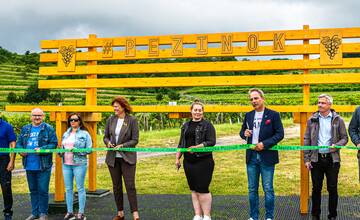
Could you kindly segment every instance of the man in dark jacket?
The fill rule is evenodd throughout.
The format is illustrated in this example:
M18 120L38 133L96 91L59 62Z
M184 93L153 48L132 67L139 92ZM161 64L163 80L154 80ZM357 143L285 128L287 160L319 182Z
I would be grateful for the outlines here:
M52 164L52 153L40 153L42 154L34 153L19 153L23 158L23 165L26 170L26 174L29 188L32 208L32 214L25 220L32 220L37 219L44 220L48 220L48 203L49 195L48 195ZM16 144L16 148L32 149L36 150L47 149L53 149L57 147L58 142L54 128L50 125L43 122L44 116L44 112L39 108L34 108L31 113L31 119L32 123L22 127L18 140Z
M14 168L15 153L11 153L11 155L8 153L0 153L0 180L4 203L4 209L3 211L5 220L11 220L13 212L12 210L13 200L11 184L11 172ZM0 148L15 148L16 140L16 136L14 132L13 127L5 121L0 118Z
M327 189L329 193L329 205L328 210L329 212L328 219L335 220L337 215L338 193L337 189L338 177L340 166L340 149L324 147L317 150L308 150L304 151L304 157L305 165L311 172L311 177L313 185L312 192L312 220L320 220L321 207L321 194L324 176L325 174L327 181ZM331 107L333 100L331 96L323 94L318 97L318 111L311 116L307 122L306 131L304 137L304 146L343 146L347 144L348 140L345 124L343 120Z
M352 118L349 125L349 129L348 129L350 137L355 146L356 146L360 149L360 105L355 111L353 114ZM360 151L359 149L357 156L358 158L359 170L359 183L360 181Z
M279 143L284 137L284 129L278 112L265 108L265 100L263 91L259 89L251 89L249 92L249 98L254 109L246 114L240 133L241 138L246 139L248 144L256 144L255 148L246 150L246 156L250 210L250 220L258 220L259 216L259 197L258 195L259 179L260 174L262 178L262 184L265 195L266 220L270 220L274 219L274 206L275 196L273 186L273 180L275 165L279 162L278 151L270 149L275 145Z

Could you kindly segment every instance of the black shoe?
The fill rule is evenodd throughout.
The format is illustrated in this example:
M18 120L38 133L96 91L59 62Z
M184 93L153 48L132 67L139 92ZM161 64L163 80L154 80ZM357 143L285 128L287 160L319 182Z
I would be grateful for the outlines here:
M336 217L330 217L329 220L336 220Z
M318 216L314 216L313 214L312 219L313 220L320 220L320 217Z
M75 219L75 215L72 213L68 213L64 216L64 220L74 220Z

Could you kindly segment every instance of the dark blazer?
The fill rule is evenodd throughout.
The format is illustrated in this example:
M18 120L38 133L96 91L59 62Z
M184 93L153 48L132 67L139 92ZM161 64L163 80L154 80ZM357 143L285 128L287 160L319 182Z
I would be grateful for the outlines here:
M214 126L208 121L204 119L202 120L201 120L196 128L195 133L195 145L202 144L206 147L214 146L216 143L216 132ZM184 123L181 128L181 133L179 141L178 148L187 148L191 146L186 146L185 134L187 130L189 127L191 120ZM204 157L209 155L213 153L210 152L197 152L193 154L197 157Z
M261 159L265 164L272 165L279 163L278 151L274 150L268 150L282 140L284 136L284 131L282 123L280 118L280 114L278 112L265 108L262 121L260 127L259 142L262 142L264 145L264 150L259 152ZM247 140L244 134L248 123L249 130L253 130L253 122L255 114L255 109L245 114L245 118L240 131L240 138ZM251 156L258 151L247 149L246 152L246 163L249 163ZM252 143L252 137L249 137L247 141L248 145Z
M114 115L109 117L106 123L103 141L107 145L109 141L115 145L123 144L123 148L124 147L128 148L135 147L138 142L139 136L139 132L138 123L135 117L126 114L123 125L120 132L117 144L114 138L116 138L115 131L118 117ZM136 152L127 152L119 151L125 161L131 164L136 164L137 156ZM116 153L115 151L107 151L106 159L105 161L108 166L114 167L115 163L115 159Z

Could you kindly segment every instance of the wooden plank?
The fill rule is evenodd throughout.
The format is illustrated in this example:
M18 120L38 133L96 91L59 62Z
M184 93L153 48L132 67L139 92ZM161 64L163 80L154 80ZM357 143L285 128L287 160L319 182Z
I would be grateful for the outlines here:
M99 88L141 88L164 87L179 87L202 86L243 86L254 85L258 86L265 85L292 85L315 84L337 84L340 82L344 84L347 83L360 83L360 75L356 73L340 73L338 74L320 74L298 75L264 75L242 76L221 76L199 77L169 77L139 78L119 78L97 79L82 79L60 80L39 80L39 88L46 89L52 89Z
M348 58L343 60L343 65L335 65L321 66L318 59L313 59L308 61L300 60L283 60L261 61L236 61L214 62L202 62L180 63L162 63L140 64L101 65L89 66L77 66L75 72L58 72L56 67L40 67L39 74L42 75L79 75L96 74L100 75L105 74L136 74L159 73L172 73L195 72L214 72L237 71L246 71L269 70L290 70L313 69L337 69L360 68L360 58Z
M300 180L301 178L300 187L300 213L303 214L307 214L308 212L309 189L309 172L305 166L304 163L304 151L300 151ZM301 112L300 115L300 145L304 145L304 136L306 128L307 119L309 118L311 114L307 112Z
M309 189L309 175L307 170L304 165L304 152L300 150L300 206L300 214L304 214L308 213L308 209ZM299 115L300 129L300 144L303 145L304 143L304 137L306 125L307 117L307 113L305 112L301 112L303 113L298 113ZM304 84L303 87L303 105L305 106L309 106L310 104L310 84ZM304 54L303 57L304 60L309 60L309 54ZM304 75L309 75L310 71L309 69L304 69ZM309 44L309 40L304 40L302 44L307 45ZM304 25L303 29L308 31L309 27L308 25Z
M96 175L97 160L97 156L96 152L93 152L93 153L89 155L88 178L88 189L91 193L96 191L97 184ZM97 105L97 88L90 88L86 89L86 97L85 104L86 106L93 105ZM97 133L97 123L92 122L88 122L89 133L90 133L93 143L93 148L96 148L97 138L96 131ZM88 61L87 64L89 66L93 66L97 65L97 61ZM97 79L97 75L86 75L87 79ZM93 34L90 34L89 37L90 40L96 40L97 35ZM96 51L96 47L91 47L87 50L91 53Z
M54 111L63 112L113 112L112 106L37 106L9 106L9 105L5 107L5 111L10 112L27 112L31 111L34 107L40 107L43 111L48 112ZM132 106L134 112L160 112L164 113L173 112L189 112L189 105L165 106L167 105L148 105L144 106ZM252 110L252 106L228 105L205 105L205 112L247 112ZM268 107L275 110L279 112L314 112L317 110L317 106L290 105L269 105ZM333 105L333 108L338 112L354 112L356 105Z
M55 189L54 200L55 202L59 202L64 201L64 194L65 190L64 189L64 183L62 171L62 158L58 155L56 155L55 162ZM58 148L61 148L62 136L65 131L66 131L67 127L67 126L66 122L63 122L62 119L66 113L64 112L56 112L55 116L56 118L56 133L58 140Z
M185 58L208 57L221 57L244 56L264 56L281 55L314 54L320 54L319 44L310 44L305 46L303 45L286 45L286 50L281 52L273 52L273 46L258 46L257 48L258 52L249 51L247 47L243 46L233 46L233 53L229 54L225 54L221 53L221 48L208 48L206 53L199 53L200 49L192 48L184 48L182 55L177 55L172 53L172 49L163 49L159 51L159 55L155 58ZM104 57L102 52L78 52L76 55L76 61L105 60L121 60L144 59L153 59L155 56L149 56L148 50L136 50L135 56L126 56L125 51L124 50L120 51L114 51L112 57ZM343 53L352 53L360 51L360 43L343 43ZM58 58L58 53L44 53L40 55L40 62L57 62Z
M286 36L286 40L294 40L315 39L319 39L320 32L325 30L330 31L338 31L342 32L343 38L360 38L360 27L354 27L352 28L326 28L322 29L300 30L283 30L265 31L243 32L220 33L198 34L171 35L153 36L130 36L124 37L102 38L97 38L96 40L84 39L66 39L69 40L77 40L77 48L99 47L103 47L105 42L112 40L115 47L121 46L125 46L126 40L127 38L131 38L135 39L136 45L139 46L143 46L148 45L150 39L158 39L160 45L171 45L173 41L173 37L181 37L184 44L196 44L197 39L200 37L206 36L209 43L220 43L223 35L230 34L233 36L233 42L246 42L249 34L258 34L259 38L259 41L272 41L275 33L284 32ZM41 40L41 49L58 49L60 40Z

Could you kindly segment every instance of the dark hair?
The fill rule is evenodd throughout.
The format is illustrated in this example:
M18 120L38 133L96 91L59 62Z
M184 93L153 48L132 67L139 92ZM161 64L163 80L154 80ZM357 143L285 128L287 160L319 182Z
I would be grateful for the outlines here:
M86 130L84 126L83 122L79 113L70 113L67 120L67 124L68 128L71 127L70 120L72 116L76 115L78 117L79 121L79 128L83 130Z
M132 109L130 105L127 100L123 97L122 96L118 96L114 98L111 103L111 104L113 107L114 103L118 103L122 108L124 108L125 113L129 114L130 113L132 112Z

